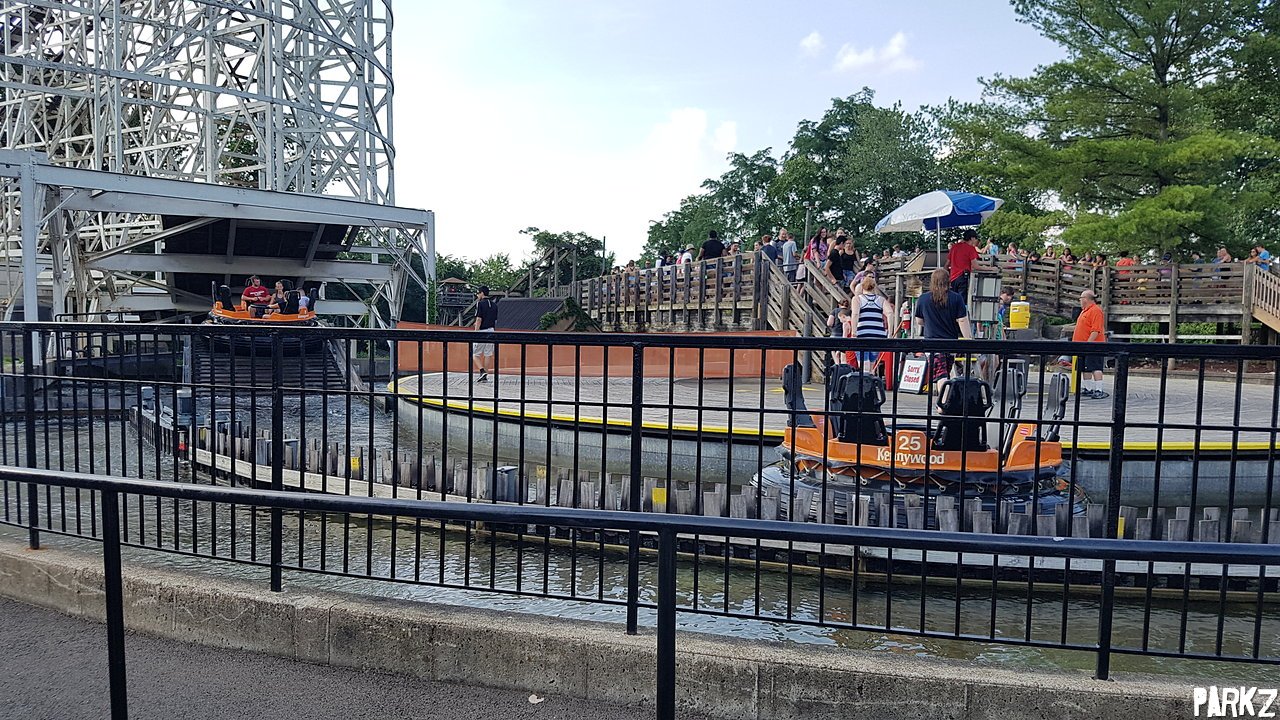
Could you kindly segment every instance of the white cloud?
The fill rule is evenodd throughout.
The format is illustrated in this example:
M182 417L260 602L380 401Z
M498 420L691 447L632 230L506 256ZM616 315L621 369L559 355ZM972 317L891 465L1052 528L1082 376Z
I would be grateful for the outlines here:
M816 56L821 53L825 46L824 40L818 31L813 31L802 39L799 44L801 50L804 55L812 57Z
M849 43L844 44L837 53L833 69L838 72L851 72L864 71L870 73L888 73L915 70L920 67L921 62L907 52L907 39L904 33L898 32L881 48L868 47L862 50Z
M720 124L714 132L711 142L711 148L721 155L726 155L735 150L737 143L737 127L736 122L730 121L725 121Z

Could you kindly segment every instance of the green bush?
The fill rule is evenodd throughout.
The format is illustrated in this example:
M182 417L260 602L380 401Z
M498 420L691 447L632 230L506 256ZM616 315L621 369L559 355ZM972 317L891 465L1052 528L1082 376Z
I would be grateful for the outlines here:
M1212 322L1184 322L1178 324L1177 328L1179 336L1190 335L1217 335L1217 324ZM1131 327L1131 334L1138 335L1157 335L1162 332L1161 323L1147 322L1149 323L1134 323ZM1145 342L1150 343L1163 342L1164 340L1158 337L1144 339L1134 339L1130 342ZM1189 340L1185 341L1179 340L1179 342L1186 342L1192 344L1212 344L1213 340Z

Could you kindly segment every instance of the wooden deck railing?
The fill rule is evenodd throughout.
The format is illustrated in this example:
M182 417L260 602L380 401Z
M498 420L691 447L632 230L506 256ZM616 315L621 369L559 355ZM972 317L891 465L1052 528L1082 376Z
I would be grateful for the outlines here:
M1251 266L1252 270L1249 280L1251 286L1252 308L1252 315L1274 331L1280 332L1280 276L1272 272L1264 271L1256 266Z
M779 266L756 252L683 265L645 269L577 282L569 293L588 313L601 322L626 327L684 327L695 329L722 327L791 330L803 335L825 335L827 313L848 295L846 288L827 277L816 262L806 262L806 278L792 283ZM1179 336L1176 329L1178 321L1204 320L1235 325L1258 318L1280 333L1280 278L1243 263L1144 265L1098 267L1054 259L1034 261L1003 256L987 261L987 272L999 272L1003 286L1032 303L1034 312L1070 318L1079 307L1079 294L1088 288L1096 292L1110 319L1123 323L1158 322L1169 329L1161 336L1170 339L1225 339L1229 336ZM878 276L883 292L898 303L918 295L927 286L929 271L908 260L882 264Z
M570 294L584 310L596 317L604 313L622 313L656 311L730 309L755 307L758 281L758 268L755 254L740 254L732 256L680 265L641 269L577 282Z
M1101 267L1052 259L1030 262L1001 255L989 268L1000 273L1003 287L1011 289L1016 297L1025 297L1036 311L1068 317L1079 307L1079 295L1088 288L1096 293L1104 306L1127 305L1139 306L1240 305L1245 303L1244 291L1247 266L1242 263L1220 264L1190 264L1114 266ZM911 277L916 280L921 273L912 273Z

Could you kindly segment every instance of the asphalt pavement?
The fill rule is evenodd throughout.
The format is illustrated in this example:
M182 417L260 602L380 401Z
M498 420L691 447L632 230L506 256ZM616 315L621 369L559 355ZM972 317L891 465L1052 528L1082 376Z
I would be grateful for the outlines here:
M126 642L130 718L166 720L233 720L329 718L339 719L376 718L383 720L497 718L541 720L653 718L652 707L618 706L551 695L534 704L528 693L480 688L296 662L270 656L186 644L129 633ZM31 720L100 720L109 716L105 626L0 598L0 718Z

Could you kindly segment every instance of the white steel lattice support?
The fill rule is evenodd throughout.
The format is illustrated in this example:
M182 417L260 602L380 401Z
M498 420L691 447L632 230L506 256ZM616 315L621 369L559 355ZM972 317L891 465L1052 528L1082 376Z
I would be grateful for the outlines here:
M390 0L44 0L0 6L4 62L0 64L0 148L35 151L53 165L307 195L335 195L378 205L394 205ZM64 218L51 218L32 241L18 211L22 192L6 184L0 221L11 275L20 235L24 274L29 268L28 248L54 262L49 279L70 308L83 313L112 297L129 292L137 274L90 271L84 259L123 245L134 245L161 228L156 212L109 212L67 207ZM409 232L394 226L376 234L379 250L394 257L426 250L419 229ZM406 288L426 279L394 272L395 280L373 293L388 300L396 316ZM425 267L433 268L435 259L424 254Z

